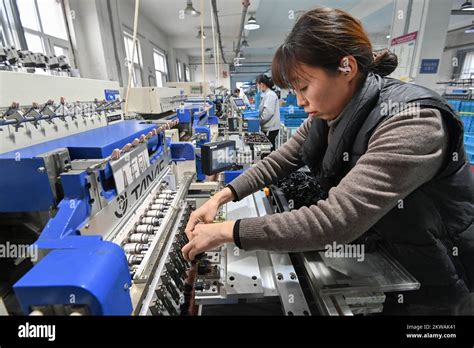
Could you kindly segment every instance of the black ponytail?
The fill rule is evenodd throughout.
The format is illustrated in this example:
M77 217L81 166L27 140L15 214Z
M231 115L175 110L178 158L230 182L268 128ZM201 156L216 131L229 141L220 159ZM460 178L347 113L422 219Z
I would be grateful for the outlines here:
M264 74L259 74L256 79L256 83L261 83L265 84L268 88L273 89L274 85L274 84L272 80L268 75Z

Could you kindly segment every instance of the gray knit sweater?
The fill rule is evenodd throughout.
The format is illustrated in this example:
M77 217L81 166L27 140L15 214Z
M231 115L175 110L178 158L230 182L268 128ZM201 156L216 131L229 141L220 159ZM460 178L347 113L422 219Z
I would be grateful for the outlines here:
M441 168L446 152L448 141L440 111L433 109L423 109L419 114L401 113L380 124L370 138L367 151L359 160L356 165L341 181L338 185L330 190L327 198L314 205L289 212L254 218L247 218L240 221L238 233L242 247L247 250L305 251L324 249L326 244L351 242L364 233L395 206L398 202L420 186L433 178ZM303 166L300 154L300 150L310 128L312 119L308 118L292 137L283 146L242 174L230 183L237 195L239 200L252 193L284 177ZM337 122L329 122L330 128L337 127Z

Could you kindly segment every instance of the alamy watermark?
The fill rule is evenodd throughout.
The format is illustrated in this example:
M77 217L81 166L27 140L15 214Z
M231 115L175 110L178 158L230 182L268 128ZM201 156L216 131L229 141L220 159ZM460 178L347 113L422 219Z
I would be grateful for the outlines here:
M18 338L45 338L49 341L55 341L56 335L56 327L54 324L46 325L31 324L27 321L24 325L19 325L18 330Z
M365 245L361 244L339 244L335 242L331 244L325 244L325 257L330 258L355 258L359 262L363 262L365 259Z
M390 100L387 102L383 102L379 105L381 106L380 112L382 116L387 116L393 114L397 114L403 112L411 115L416 117L420 117L421 107L420 103L393 102Z
M13 244L8 241L5 243L0 244L0 258L14 258L12 259L21 258L30 258L32 262L36 262L38 259L38 249L36 246L32 246L27 244Z

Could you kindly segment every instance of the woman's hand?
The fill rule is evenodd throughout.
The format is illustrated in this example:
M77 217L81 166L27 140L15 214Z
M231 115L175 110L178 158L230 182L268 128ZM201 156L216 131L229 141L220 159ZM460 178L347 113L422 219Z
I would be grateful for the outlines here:
M215 248L225 243L233 242L233 230L235 222L233 221L227 221L222 223L204 224L200 224L196 225L191 233L190 241L182 248L182 252L185 259L192 261L194 260L195 256L201 253Z
M197 224L202 223L207 224L212 223L215 217L220 206L232 200L233 196L232 192L229 188L225 188L219 192L211 198L205 203L191 214L186 227L185 232L189 240L193 239L192 238L192 234Z
M195 211L191 213L186 227L185 232L189 240L193 239L192 238L192 233L198 224L201 223L207 224L212 223L216 215L219 208L219 204L216 199L211 198L205 203Z

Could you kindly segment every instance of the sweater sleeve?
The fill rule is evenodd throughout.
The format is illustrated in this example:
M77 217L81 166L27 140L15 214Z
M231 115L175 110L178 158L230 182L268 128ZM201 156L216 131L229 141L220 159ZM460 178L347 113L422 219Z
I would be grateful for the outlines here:
M241 219L239 227L239 239L243 249L250 250L261 249L283 251L296 251L321 250L333 242L346 243L353 241L365 232L394 207L398 202L420 186L434 177L442 165L447 146L447 136L444 131L442 117L439 111L431 109L424 109L417 116L407 113L399 113L380 125L371 136L367 151L359 160L356 165L341 181L338 186L331 189L326 200L319 201L318 204L283 213L254 218Z
M237 200L239 200L288 175L303 166L300 153L301 148L305 140L311 125L311 119L307 118L304 122L291 138L277 150L272 152L271 154L240 175L229 184Z

